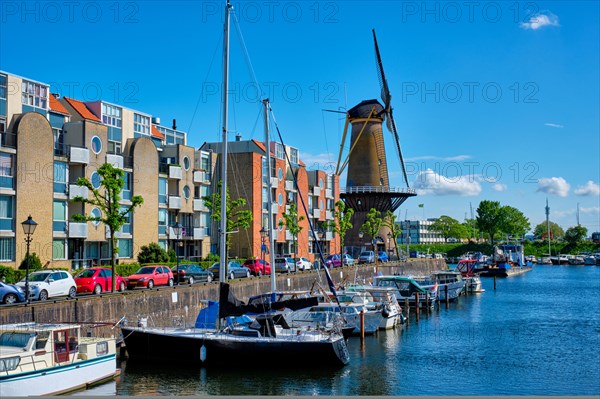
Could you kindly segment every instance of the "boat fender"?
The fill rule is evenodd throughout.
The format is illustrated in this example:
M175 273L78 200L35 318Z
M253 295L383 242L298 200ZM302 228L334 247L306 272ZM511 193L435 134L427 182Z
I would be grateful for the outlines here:
M200 358L201 362L205 362L207 357L206 347L203 344L200 349Z
M382 311L382 315L384 318L388 318L390 315L390 308L387 306L385 306Z

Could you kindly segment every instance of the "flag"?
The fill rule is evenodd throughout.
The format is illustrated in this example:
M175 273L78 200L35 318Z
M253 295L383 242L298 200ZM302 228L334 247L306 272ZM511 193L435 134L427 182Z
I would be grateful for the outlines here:
M420 208L424 208L424 204L419 204L418 207Z

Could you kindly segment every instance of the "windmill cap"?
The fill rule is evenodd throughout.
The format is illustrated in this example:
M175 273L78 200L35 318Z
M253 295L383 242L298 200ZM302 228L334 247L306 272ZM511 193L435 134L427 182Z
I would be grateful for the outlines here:
M367 100L363 101L349 110L348 109L348 114L350 118L354 119L355 118L367 118L371 112L372 108L375 107L376 109L376 114L380 114L384 109L380 102L376 99Z

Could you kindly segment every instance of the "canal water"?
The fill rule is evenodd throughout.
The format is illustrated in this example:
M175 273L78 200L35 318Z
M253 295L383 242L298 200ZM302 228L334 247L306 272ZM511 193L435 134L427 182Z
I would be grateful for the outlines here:
M446 309L443 304L431 313L422 313L418 323L412 314L408 329L380 333L361 342L359 338L350 338L349 345L351 363L343 369L333 370L321 368L317 358L310 369L273 368L236 370L233 363L231 369L184 368L173 364L139 364L123 361L120 380L87 392L97 395L400 395L600 395L600 266L536 266L533 271L524 275L497 280L497 290L493 290L493 279L483 279L485 293L462 297ZM293 362L292 358L281 362Z

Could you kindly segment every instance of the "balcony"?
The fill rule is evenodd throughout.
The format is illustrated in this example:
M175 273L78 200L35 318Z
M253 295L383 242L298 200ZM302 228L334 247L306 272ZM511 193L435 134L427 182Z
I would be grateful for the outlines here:
M333 191L330 189L325 189L325 197L329 199L333 199L334 198L333 195Z
M271 177L270 181L271 187L276 188L279 186L279 181L277 177Z
M285 190L288 191L296 191L296 190L295 186L294 181L290 181L286 180L285 183Z
M88 224L86 223L78 223L70 222L69 225L69 238L87 238L88 236Z
M193 202L193 208L194 212L209 212L209 210L206 206L203 199L194 199Z
M325 212L326 220L332 220L334 219L334 215L333 211L329 211L329 210Z
M327 241L331 241L333 238L333 232L328 231L326 232L325 233L324 240Z
M112 165L112 166L116 168L123 169L124 167L124 160L123 156L115 154L107 154L106 157L106 163L108 163Z
M286 229L285 234L285 240L288 241L293 241L294 239L294 238L290 231Z
M68 196L69 200L73 200L76 197L81 197L85 199L89 198L88 197L89 191L87 187L77 186L79 185L73 184L69 184L69 194Z
M317 186L313 187L313 195L316 196L320 196L321 192L321 188Z
M273 214L277 214L278 212L279 207L278 204L274 203L273 203L271 207L271 213Z
M194 171L193 176L193 182L196 183L205 183L208 181L206 172L204 171Z
M182 168L179 166L169 165L169 177L170 179L174 179L181 180L182 178Z
M171 209L181 209L182 205L181 197L179 196L171 196L171 194L168 198L168 208Z
M196 240L198 240L206 238L208 235L207 228L203 227L199 227L197 228L193 228L193 238Z
M85 164L85 165L89 164L89 151L87 148L70 146L70 149L69 154L70 154L69 158L69 162L71 163L80 164Z
M316 219L320 218L321 212L321 210L317 208L316 208L314 209L313 210L313 218L318 218Z

